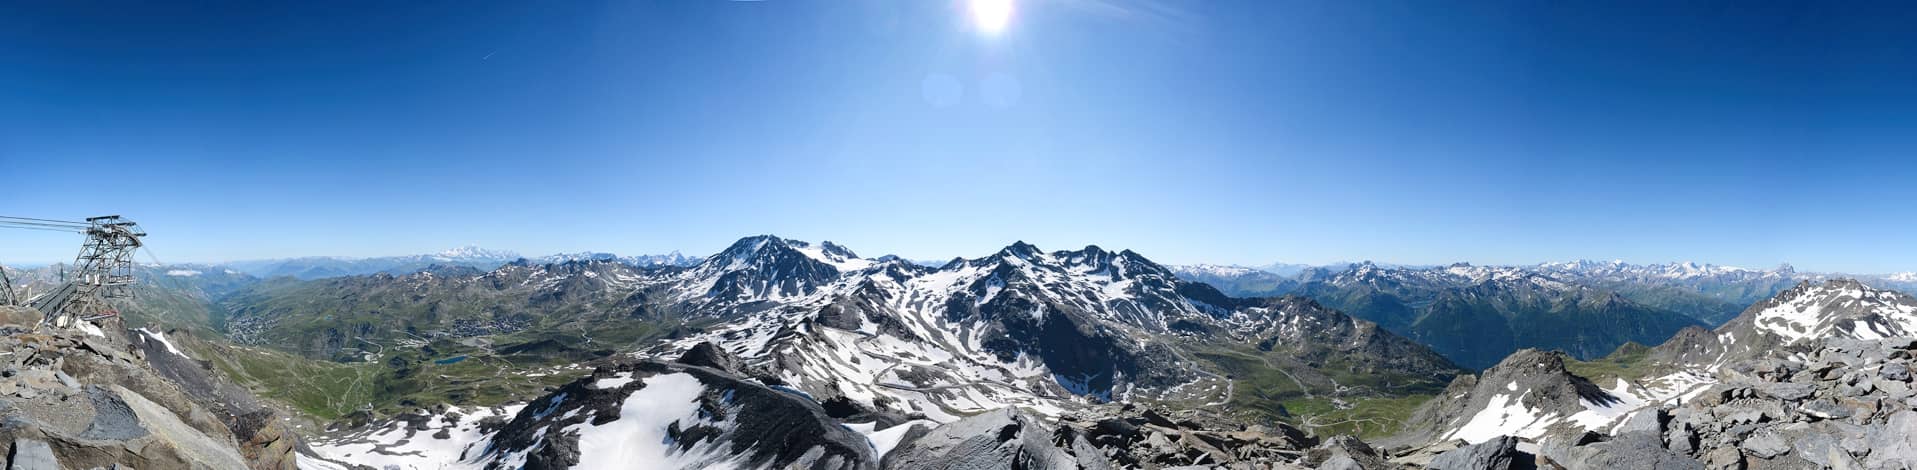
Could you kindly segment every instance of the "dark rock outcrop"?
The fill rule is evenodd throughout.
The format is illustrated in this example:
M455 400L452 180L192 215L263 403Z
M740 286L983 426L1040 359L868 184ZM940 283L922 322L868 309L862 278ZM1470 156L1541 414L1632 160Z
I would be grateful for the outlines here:
M1427 465L1427 469L1440 470L1521 470L1536 469L1534 456L1517 450L1518 439L1510 436L1502 436L1495 439L1473 445L1466 446L1440 454Z
M935 428L908 441L901 442L884 459L882 467L888 469L961 469L1018 468L1041 470L1109 469L1102 455L1095 453L1081 435L1064 436L1064 442L1054 445L1055 433L1038 419L1011 409L1002 409L970 417ZM1082 450L1086 455L1074 455L1073 450Z
M611 432L594 428L630 418L621 416L629 401L647 390L651 378L682 373L698 383L697 399L686 403L644 403L649 407L694 407L688 418L674 420L668 425L664 454L684 458L683 465L698 466L725 462L749 468L782 468L824 470L861 470L875 468L877 460L867 439L832 420L817 403L792 391L774 389L709 367L649 361L601 366L590 376L568 384L532 402L497 431L484 446L477 460L489 468L507 468L522 464L527 468L569 468L582 460L581 435L586 432Z

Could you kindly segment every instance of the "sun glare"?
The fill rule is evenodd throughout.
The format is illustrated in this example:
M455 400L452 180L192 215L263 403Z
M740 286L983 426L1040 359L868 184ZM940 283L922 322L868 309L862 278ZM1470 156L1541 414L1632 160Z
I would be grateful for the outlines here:
M968 0L970 12L975 25L983 34L995 36L1006 28L1014 11L1013 0Z

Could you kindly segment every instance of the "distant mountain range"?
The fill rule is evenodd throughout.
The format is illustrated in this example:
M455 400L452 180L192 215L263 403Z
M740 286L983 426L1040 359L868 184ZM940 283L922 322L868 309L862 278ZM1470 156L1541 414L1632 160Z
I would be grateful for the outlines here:
M1862 276L1797 272L1788 265L1762 270L1693 263L1638 265L1620 262L1576 261L1523 266L1474 266L1463 263L1440 267L1385 266L1367 262L1346 265L1304 268L1289 277L1261 269L1233 266L1197 265L1171 267L1183 279L1208 283L1229 294L1241 296L1300 294L1425 343L1467 368L1487 368L1519 348L1561 349L1580 359L1598 358L1627 343L1656 344L1689 325L1714 326L1729 320L1746 307L1800 282L1852 276L1885 288L1917 290L1909 274Z
M406 468L445 466L588 465L608 442L680 443L659 451L692 466L738 460L826 468L920 468L987 457L955 454L951 443L985 435L1014 462L1025 454L1092 467L1272 462L1315 468L1340 458L1374 464L1387 457L1415 467L1462 444L1502 445L1501 435L1538 442L1571 428L1607 432L1650 404L1697 397L1699 387L1745 376L1726 365L1804 358L1857 347L1843 342L1917 336L1917 300L1891 290L1898 275L1852 280L1779 268L1756 270L1687 263L1652 265L1584 261L1523 266L1393 266L1367 262L1300 268L1289 276L1245 266L1162 266L1133 251L1090 247L1049 252L1019 241L986 256L933 263L861 256L846 246L763 235L742 238L712 256L622 256L594 251L530 258L471 247L428 255L363 259L304 258L235 265L138 266L137 296L122 306L125 321L191 345L202 364L304 412L336 422L301 457ZM1706 458L1671 441L1624 450L1597 438L1580 438L1554 455L1586 467L1623 455L1652 459ZM7 271L23 288L42 293L59 282L63 266ZM1857 381L1821 372L1820 393L1870 394ZM1385 438L1393 454L1381 455L1357 441L1331 434ZM642 411L662 399L673 416Z
M431 254L365 258L335 257L308 257L228 262L222 266L262 278L288 276L300 279L313 279L381 273L396 274L407 274L434 266L466 266L488 271L522 257L513 251L483 249L469 245ZM619 256L611 253L587 252L548 255L536 258L537 262L547 263L574 260L609 260L641 266L656 266L667 265L684 266L697 263L700 258L684 256L675 251L664 255Z

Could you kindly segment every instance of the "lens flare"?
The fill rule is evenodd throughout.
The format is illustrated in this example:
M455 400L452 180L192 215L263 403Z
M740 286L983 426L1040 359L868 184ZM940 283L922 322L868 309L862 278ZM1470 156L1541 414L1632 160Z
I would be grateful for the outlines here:
M969 8L975 27L984 34L995 36L1004 30L1008 25L1014 10L1013 0L969 0Z

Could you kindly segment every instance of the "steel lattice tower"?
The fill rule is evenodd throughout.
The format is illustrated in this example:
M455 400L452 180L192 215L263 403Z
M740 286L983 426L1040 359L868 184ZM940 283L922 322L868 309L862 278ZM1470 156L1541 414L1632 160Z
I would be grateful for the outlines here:
M19 303L10 280L6 274L3 266L0 266L0 306L11 306Z
M117 311L108 303L110 299L130 297L133 281L133 255L142 245L141 238L147 235L134 223L116 215L87 218L88 226L84 232L87 238L82 250L75 260L76 272L69 284L70 289L48 313L48 322L60 327L71 327L78 320L91 320L118 315Z

